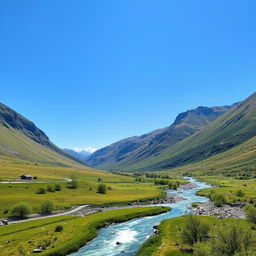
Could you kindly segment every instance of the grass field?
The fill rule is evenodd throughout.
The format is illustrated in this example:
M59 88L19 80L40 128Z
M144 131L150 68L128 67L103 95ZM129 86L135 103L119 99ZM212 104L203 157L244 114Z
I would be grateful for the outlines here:
M120 222L139 217L159 214L170 210L169 208L157 207L143 207L141 208L133 208L117 210L95 214L83 217L58 217L27 222L0 227L0 249L1 255L10 256L19 256L26 255L33 252L33 250L41 246L46 249L40 254L45 256L54 255L65 255L70 252L78 250L82 246L95 237L99 228L114 222ZM64 228L62 232L55 232L55 227L60 224Z
M159 233L151 238L145 242L136 255L139 256L182 256L191 255L193 254L185 251L192 247L182 242L181 233L182 226L185 224L186 216L171 219L163 221L158 227ZM209 224L211 228L217 229L221 225L225 224L229 226L232 223L238 224L240 221L240 224L250 227L250 225L244 220L240 220L227 218L218 220L214 217L205 217L201 216L199 217ZM256 236L256 231L254 235Z
M211 184L218 187L211 188L209 189L205 189L198 192L199 195L208 196L213 190L216 194L217 193L223 194L226 198L228 203L236 202L238 201L242 201L246 203L256 203L256 179L241 180L237 180L232 178L221 176L199 176L200 180L202 180ZM241 190L244 192L244 196L240 197L236 195L237 190Z

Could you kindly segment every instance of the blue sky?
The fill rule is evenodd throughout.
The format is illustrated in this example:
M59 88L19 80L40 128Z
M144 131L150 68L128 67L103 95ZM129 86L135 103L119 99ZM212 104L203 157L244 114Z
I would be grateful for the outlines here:
M201 105L209 106L231 104L245 98L255 91L256 73L256 32L255 1L216 0L73 0L10 0L1 2L0 15L0 100L36 123L50 138L55 143L61 147L82 147L89 146L99 148L126 137L140 134L169 125L178 113Z

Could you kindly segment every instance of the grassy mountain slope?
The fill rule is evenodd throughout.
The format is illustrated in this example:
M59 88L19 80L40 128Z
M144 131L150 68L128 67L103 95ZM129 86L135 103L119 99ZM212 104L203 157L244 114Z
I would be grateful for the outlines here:
M128 167L134 170L146 170L167 169L172 168L190 163L199 161L226 151L248 140L256 135L256 93L236 106L198 132L178 143L170 149L164 151L160 156L152 157L135 165Z
M170 126L166 128L157 130L141 136L136 136L119 141L111 145L97 151L87 158L87 163L95 167L106 169L121 169L137 163L152 156L156 156L165 150L176 144L176 143L193 134L217 118L232 107L227 106L222 107L199 107L195 109L187 111L178 115L174 123Z
M68 154L63 151L51 142L44 132L35 126L35 124L8 107L0 103L0 158L17 159L25 160L35 162L39 162L45 164L50 164L64 166L82 166L75 159Z
M255 176L256 168L256 136L255 136L243 143L231 149L219 154L213 156L201 161L176 168L175 170L183 172L187 172L195 174L204 175L211 175L222 174L226 176L249 176L247 177Z

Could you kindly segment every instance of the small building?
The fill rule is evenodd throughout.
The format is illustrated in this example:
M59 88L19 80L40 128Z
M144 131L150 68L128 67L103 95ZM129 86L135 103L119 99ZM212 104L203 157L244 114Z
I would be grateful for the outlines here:
M20 176L20 179L25 180L33 180L33 177L32 176L27 174L24 174Z

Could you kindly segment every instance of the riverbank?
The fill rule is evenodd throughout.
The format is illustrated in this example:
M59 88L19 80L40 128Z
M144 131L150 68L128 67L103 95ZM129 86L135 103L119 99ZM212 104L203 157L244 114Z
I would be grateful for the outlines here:
M114 203L104 204L99 206L95 205L83 205L75 206L70 210L64 211L62 210L46 214L31 214L26 218L22 219L8 218L8 224L12 224L24 222L41 219L57 217L62 216L78 216L82 217L84 216L101 212L105 212L114 210L123 209L127 209L137 207L142 207L142 206L146 207L154 205L167 204L171 204L186 200L186 199L182 197L175 194L172 194L173 190L165 190L165 196L150 200L145 200L122 203L117 203L119 202Z
M243 209L243 205L235 205L237 204L229 205L224 205L220 207L216 207L212 202L203 202L205 203L201 203L197 206L195 207L189 206L191 207L188 207L191 211L192 214L204 216L215 216L218 218L245 218L245 214Z
M40 255L47 256L51 256L55 255L62 256L69 254L78 250L82 246L91 240L96 237L99 229L110 225L113 223L125 222L134 218L138 218L160 214L170 211L170 208L166 207L142 207L136 208L115 210L107 212L98 213L84 217L64 216L37 220L6 226L0 229L0 233L1 255L25 255L30 254L37 250L41 251ZM54 231L58 225L62 227L62 231L58 232Z

